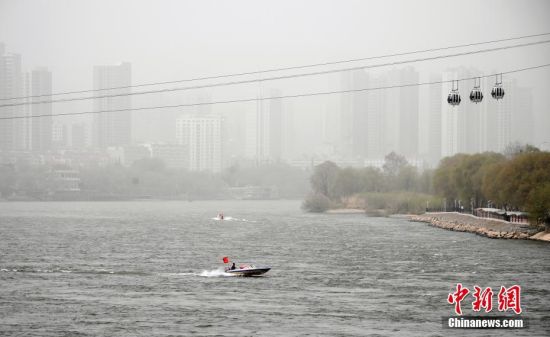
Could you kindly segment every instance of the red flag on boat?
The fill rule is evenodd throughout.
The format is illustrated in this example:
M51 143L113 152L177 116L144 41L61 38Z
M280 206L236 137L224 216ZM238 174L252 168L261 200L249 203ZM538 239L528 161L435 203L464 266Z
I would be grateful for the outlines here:
M226 255L224 258L223 256L223 263L227 264L228 262L229 264L229 259Z

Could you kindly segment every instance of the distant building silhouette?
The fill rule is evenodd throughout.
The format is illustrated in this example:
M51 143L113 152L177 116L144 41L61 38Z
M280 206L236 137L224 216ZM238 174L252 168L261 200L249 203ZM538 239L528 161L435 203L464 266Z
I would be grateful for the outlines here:
M422 99L420 100L423 104L419 109L419 113L423 113L422 118L419 114L419 119L423 118L419 128L419 136L423 136L423 147L419 154L432 167L436 166L441 158L442 152L442 114L444 110L442 104L447 96L442 96L443 90L441 84L433 84L431 85L422 87ZM441 74L429 76L429 82L434 82L441 81ZM422 133L420 130L422 127Z
M367 93L367 101L366 114L367 118L366 125L366 143L367 149L365 157L369 159L369 163L374 162L378 160L382 160L387 153L386 138L386 124L387 126L386 114L387 98L385 90L379 90L375 91L371 91ZM376 77L372 77L369 82L369 87L378 87L387 85L386 79L381 76Z
M21 69L21 56L18 54L6 53L4 45L0 43L0 98L7 98L20 97L24 95L24 86L23 77ZM28 119L12 119L10 120L0 120L0 150L8 151L15 150L26 150L29 148L28 135ZM9 117L19 117L24 116L26 111L24 106L2 107L2 116ZM22 102L22 100L14 100L8 102Z
M256 101L256 109L251 111L246 111L245 122L245 156L250 159L254 160L258 164L279 160L282 154L283 138L283 126L282 103L280 99L263 100ZM269 97L276 97L281 95L280 91L276 89L271 89L269 93Z
M51 128L49 137L50 137L51 144L53 148L60 149L66 148L68 144L68 133L67 126L62 123L57 122L52 124L51 123Z
M31 126L31 150L38 152L44 152L52 149L53 124L52 123L52 103L41 103L39 104L32 104L30 108L33 116L32 120L30 120ZM52 99L51 95L52 93L52 73L46 68L42 67L34 69L30 73L30 95L38 97L32 97L30 101L34 102L47 101Z
M341 95L340 117L340 121L341 148L338 152L343 156L348 158L357 157L363 157L367 156L368 140L368 118L367 114L368 100L367 92L350 92ZM369 85L369 75L363 70L354 70L341 73L341 90L350 90L362 88L367 88Z
M188 150L187 167L190 171L206 171L217 172L221 171L222 165L222 117L215 115L208 116L204 115L194 116L184 116L177 119L176 124L176 137L178 144L182 145Z
M414 159L418 154L418 130L419 126L418 117L419 93L417 87L407 88L402 88L362 91L342 94L340 110L341 145L342 149L339 153L348 158L367 158L371 160L377 160L383 158L387 153L394 151ZM403 69L394 69L375 75L371 75L362 70L341 73L341 84L342 90L353 90L371 88L378 88L392 85L412 83L417 83L419 75L413 67L407 67Z
M513 95L514 104L513 105L512 118L511 125L512 123L512 128L511 132L513 141L518 141L522 143L526 143L536 145L535 130L535 124L533 108L533 92L532 88L521 87L517 86Z
M398 109L398 121L396 125L398 132L396 136L397 140L396 145L397 152L408 158L414 158L418 156L418 151L419 113L419 86L413 86L411 87L404 87L390 91L388 96L394 100L398 100L399 104ZM391 84L413 84L419 82L419 74L414 68L409 66L402 69L394 70L395 75L389 77L396 78Z
M71 147L77 149L83 149L90 146L90 141L88 129L88 125L84 123L76 123L71 125Z
M129 145L131 143L132 115L132 111L118 111L95 114L94 118L93 133L94 145L102 149L109 147ZM94 90L118 87L130 86L132 81L131 70L131 63L124 62L118 65L111 65L95 66L93 72ZM120 89L104 90L94 92L94 111L132 109L131 96L124 95L131 92L131 88L124 88ZM115 97L101 97L105 95L112 95L120 94L123 96Z
M189 167L188 159L189 159L188 153L189 154L188 150L185 145L173 144L151 143L146 145L150 150L152 158L157 158L163 161L167 168L185 168Z

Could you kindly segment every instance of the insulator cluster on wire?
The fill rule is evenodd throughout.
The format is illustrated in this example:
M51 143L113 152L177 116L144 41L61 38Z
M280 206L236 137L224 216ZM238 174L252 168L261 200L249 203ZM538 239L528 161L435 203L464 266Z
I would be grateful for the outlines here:
M476 103L476 104L482 102L484 96L481 87L481 78L477 77L475 80L474 87L471 91L469 97L471 102ZM452 80L452 88L448 95L447 100L448 103L453 106L457 106L460 104L461 100L460 94L458 88L458 80ZM496 79L495 84L491 91L491 95L494 99L498 100L503 98L505 94L504 88L502 86L502 74L498 74L500 75L496 75Z

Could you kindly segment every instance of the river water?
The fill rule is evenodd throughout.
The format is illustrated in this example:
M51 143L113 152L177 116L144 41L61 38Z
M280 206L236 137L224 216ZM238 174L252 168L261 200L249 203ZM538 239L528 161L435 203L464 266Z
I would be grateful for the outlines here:
M212 201L206 202L145 201L141 202L0 203L0 336L391 336L461 336L469 335L506 336L510 335L543 336L550 332L550 244L523 240L493 240L466 233L453 232L392 218L370 218L363 215L331 215L302 213L298 201ZM446 303L447 296L459 282L472 289L474 284L493 287L495 298L500 286L522 285L522 316L529 319L530 328L521 330L451 330L442 328L441 317L453 314L453 306ZM226 277L219 269L223 255L236 260L272 265L272 270L263 277L250 278ZM222 221L212 220L221 210L231 219ZM471 299L462 304L465 313L472 314Z

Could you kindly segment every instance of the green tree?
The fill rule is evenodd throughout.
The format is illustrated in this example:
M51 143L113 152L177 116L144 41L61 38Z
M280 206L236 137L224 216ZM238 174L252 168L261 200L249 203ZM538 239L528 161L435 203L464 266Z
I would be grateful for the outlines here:
M460 163L468 155L462 154L458 154L451 157L447 157L443 158L434 173L433 183L434 189L436 193L449 199L458 199L458 187L456 184L456 172L458 167Z
M353 168L349 167L338 171L336 178L334 182L334 186L332 194L336 197L344 197L352 195L361 192L362 188L360 176L359 171Z
M444 158L434 173L433 182L435 192L450 200L460 200L465 204L469 204L473 201L473 206L479 206L484 204L487 200L486 191L494 191L498 193L495 189L492 178L500 167L498 164L505 162L505 157L500 154L489 152L470 155L468 154L460 154L450 157Z
M534 223L543 223L546 225L546 229L550 231L550 181L545 184L537 187L529 193L528 199L526 203L526 209Z
M375 167L366 167L361 170L359 174L359 178L360 180L359 184L362 192L383 192L387 191L383 174L381 170Z
M334 190L335 185L340 169L336 164L330 161L325 161L325 162L314 167L314 171L310 179L311 186L315 194L321 194L331 199L336 196Z
M418 190L416 191L427 194L432 194L433 192L433 179L434 171L430 169L424 169L418 178Z
M503 153L508 159L513 158L518 155L525 153L538 152L541 150L536 147L529 144L523 144L519 142L514 142L507 145L504 150Z
M527 202L530 193L537 188L544 185L550 181L550 152L530 152L518 155L505 163L494 178L494 184L498 187L498 191L493 190L494 196L503 205L515 208L524 208Z
M505 161L505 159L501 154L488 152L486 153L474 154L463 157L461 161L459 162L454 175L456 189L459 200L466 202L473 200L475 206L482 205L486 200L483 193L483 180L485 176L486 169L494 164Z
M418 172L416 168L410 165L406 165L401 167L395 179L397 180L395 182L396 186L396 190L403 191L416 191L418 184Z
M402 168L409 164L408 163L405 157L397 154L394 152L392 152L385 156L385 161L383 165L383 170L386 175L392 177L396 177Z

